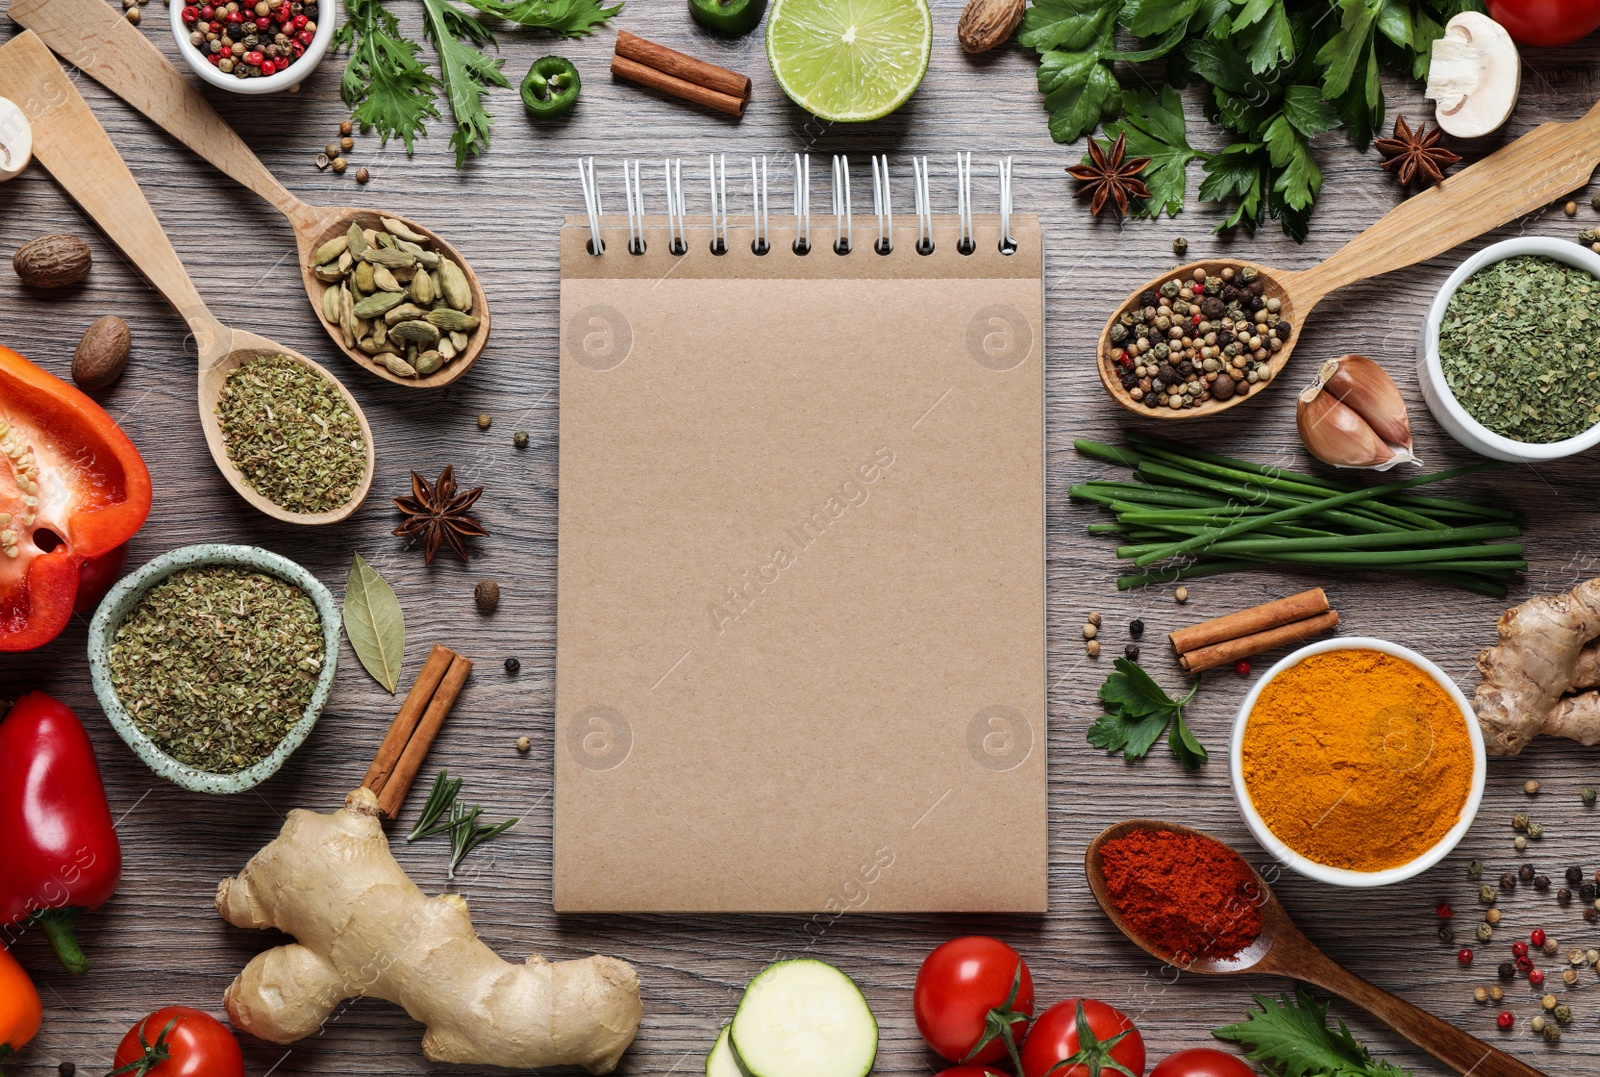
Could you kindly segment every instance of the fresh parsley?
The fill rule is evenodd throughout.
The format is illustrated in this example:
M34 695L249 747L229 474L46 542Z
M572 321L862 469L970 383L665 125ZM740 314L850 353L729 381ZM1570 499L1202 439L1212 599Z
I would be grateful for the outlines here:
M1282 1077L1411 1077L1410 1072L1387 1062L1373 1059L1369 1051L1355 1040L1341 1020L1336 1030L1327 1025L1327 1005L1318 1003L1304 988L1297 988L1295 995L1275 999L1260 995L1253 996L1261 1012L1251 1011L1244 1022L1214 1030L1214 1036L1246 1046L1248 1059L1261 1062Z
M1197 694L1199 680L1182 700L1172 700L1137 663L1125 658L1117 658L1114 669L1098 691L1105 711L1087 730L1087 739L1090 744L1113 753L1121 752L1126 760L1141 759L1169 728L1168 745L1186 767L1197 768L1209 757L1183 718L1182 709Z

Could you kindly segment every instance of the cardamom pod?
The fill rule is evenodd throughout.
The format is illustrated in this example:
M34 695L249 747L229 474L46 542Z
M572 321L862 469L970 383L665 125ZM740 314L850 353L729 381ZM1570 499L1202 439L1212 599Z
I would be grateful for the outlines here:
M362 234L367 247L378 246L377 237L379 233L375 229L369 228L364 228Z
M385 313L400 304L405 298L404 293L397 292L378 292L362 299L354 305L354 312L358 317L367 318L374 318Z
M380 217L380 220L387 231L398 238L419 244L428 242L428 238L413 231L404 222L397 219L386 217Z
M348 227L346 235L348 249L354 257L358 257L365 248L369 245L366 240L362 229L359 223L353 222Z
M356 268L353 277L353 283L356 290L363 295L371 293L376 290L376 278L373 265L363 260Z
M354 334L358 340L368 335L370 331L370 320L364 317L356 316L353 319Z
M442 329L454 332L469 332L477 328L480 320L475 316L450 309L436 309L429 312L427 320Z
M408 266L388 267L395 280L404 286L408 286L410 282L419 270L417 265Z
M344 342L344 346L348 349L354 347L356 339L354 324L353 301L350 291L345 284L340 283L340 326Z
M419 354L415 366L417 373L423 375L431 374L438 370L445 362L441 352L434 350L429 350Z
M379 344L371 337L363 337L357 341L357 348L368 355L377 355L381 349Z
M406 342L405 356L408 362L414 364L419 354L419 346L417 342Z
M441 259L439 265L441 293L449 305L459 311L470 311L472 303L472 292L466 276L459 266L449 259Z
M412 343L426 344L430 347L436 344L440 337L440 329L429 322L417 320L399 322L391 326L389 332L390 337Z
M313 270L313 275L319 280L329 283L337 282L343 279L346 274L340 271L336 265L318 265Z
M412 254L399 250L380 248L370 248L362 253L361 258L375 265L381 265L386 267L409 266L414 264L416 260Z
M320 266L334 261L347 250L349 243L348 237L341 236L324 243L315 250L312 259L312 264Z
M374 282L374 291L395 292L405 291L389 268L381 266L371 267L371 263L362 263L372 268L372 278Z
M386 368L396 375L404 377L412 377L417 375L417 369L397 355L386 354L381 357L381 361Z
M466 333L459 331L449 331L449 339L458 352L466 349L469 339Z
M343 273L349 273L354 264L354 258L348 249L340 255L336 263L338 270Z
M323 319L330 324L337 324L339 320L340 309L339 290L335 287L327 287L323 292L321 303Z
M394 245L393 237L384 232L373 232L373 246L385 249L392 249Z
M437 269L439 263L443 260L440 255L432 251L425 250L417 255L418 261L424 268L431 270Z
M458 353L456 348L449 336L443 336L438 343L437 348L438 352L446 361L455 358Z
M384 318L387 324L391 327L401 321L425 319L429 312L413 304L404 303L386 312Z
M425 272L415 274L410 286L410 294L413 301L420 306L426 307L434 301L435 293L431 276Z

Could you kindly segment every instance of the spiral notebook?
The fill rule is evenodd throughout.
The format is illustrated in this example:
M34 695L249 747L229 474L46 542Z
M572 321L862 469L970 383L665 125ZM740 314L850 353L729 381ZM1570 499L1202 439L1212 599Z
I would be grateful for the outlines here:
M600 213L600 183L585 175L590 214L568 218L562 231L554 904L562 912L805 912L819 928L845 912L1045 911L1047 894L1042 242L1037 218L1011 214L1007 173L996 213L974 213L965 170L950 215L931 212L947 180L914 163L915 213L893 214L888 192L908 178L875 160L872 212L851 211L848 164L834 169L833 213L810 214L805 183L789 215L767 212L759 168L733 198L746 208L730 219L727 181L710 183L712 215L685 216L681 169L626 174L627 217Z

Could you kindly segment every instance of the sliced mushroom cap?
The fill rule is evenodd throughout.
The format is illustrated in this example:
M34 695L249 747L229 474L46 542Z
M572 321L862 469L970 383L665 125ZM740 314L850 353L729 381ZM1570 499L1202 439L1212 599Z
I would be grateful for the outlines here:
M1508 31L1487 16L1477 12L1462 12L1448 22L1443 36L1433 43L1425 97L1436 101L1436 124L1447 133L1462 138L1482 137L1499 128L1510 116L1520 89L1520 58Z

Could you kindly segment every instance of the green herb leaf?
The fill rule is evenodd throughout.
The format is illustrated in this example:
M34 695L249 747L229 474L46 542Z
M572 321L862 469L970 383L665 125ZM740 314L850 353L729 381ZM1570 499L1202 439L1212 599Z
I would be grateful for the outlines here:
M1322 174L1313 157L1306 139L1290 122L1286 116L1280 115L1266 129L1264 136L1271 164L1276 171L1273 190L1281 194L1287 208L1298 211L1309 209L1322 183Z
M440 116L433 98L439 82L416 56L421 46L400 36L398 21L378 0L343 0L348 18L334 34L334 48L350 50L340 81L341 98L353 108L353 118L363 130L376 129L385 145L391 136L398 136L411 154L416 136L426 134L424 120Z
M391 694L395 692L403 657L405 636L403 614L393 589L357 552L354 556L348 578L343 605L343 618L347 636L358 659L371 676Z
M1234 198L1238 200L1233 213L1216 228L1218 232L1243 224L1251 233L1264 217L1266 191L1268 186L1270 164L1262 145L1254 143L1235 143L1209 158L1203 167L1207 175L1198 192L1202 200L1215 202Z
M1114 114L1121 106L1121 90L1109 66L1101 61L1099 52L1073 52L1049 51L1042 56L1038 76L1039 88L1045 93L1044 106L1050 113L1048 124L1052 138L1058 142L1073 142L1091 130L1106 116Z
M1086 738L1089 744L1112 753L1122 752L1128 761L1144 757L1169 725L1170 719L1166 714L1132 717L1120 711L1111 710L1101 716L1087 729Z
M581 37L610 21L624 7L621 3L606 8L595 0L522 0L518 2L501 4L491 0L465 0L469 5L488 14L528 27L547 30L568 37Z
M1020 25L1018 39L1020 43L1041 53L1052 51L1081 52L1093 46L1097 49L1111 47L1119 4L1092 0L1036 0L1026 12Z
M1150 164L1140 176L1151 192L1151 197L1137 205L1133 212L1137 217L1158 217L1164 209L1170 217L1181 211L1186 192L1186 167L1188 162L1202 155L1187 144L1182 103L1176 91L1166 86L1159 96L1141 88L1124 95L1125 119L1106 125L1105 132L1112 140L1120 134L1126 138L1126 156L1151 158Z
M1297 988L1294 997L1284 996L1279 1000L1260 995L1253 996L1261 1012L1251 1011L1244 1022L1214 1030L1215 1037L1244 1045L1249 1059L1265 1063L1283 1077L1410 1077L1409 1072L1389 1063L1373 1059L1370 1053L1355 1040L1341 1020L1336 1031L1327 1026L1327 1005L1318 1003L1305 988Z
M1120 21L1134 36L1142 38L1160 35L1176 27L1187 27L1190 20L1200 8L1200 0L1128 0L1120 14Z
M1359 78L1373 43L1374 23L1384 0L1336 0L1341 14L1339 31L1321 47L1316 56L1317 62L1325 67L1323 82L1324 93L1330 100L1339 97Z
M1168 743L1186 766L1197 767L1207 759L1206 752L1182 721L1182 709L1198 691L1199 680L1184 699L1175 701L1136 663L1126 658L1117 658L1114 670L1100 687L1099 694L1107 713L1090 726L1086 736L1090 744L1114 753L1119 751L1130 761L1144 756L1171 724L1172 730Z
M457 126L449 144L454 148L456 168L463 168L468 154L477 154L487 148L492 120L481 102L490 86L508 87L510 83L501 70L502 60L489 58L476 46L494 43L494 37L481 23L453 7L445 0L423 0L425 34L436 48L444 87Z
M1208 753L1195 736L1183 718L1180 711L1175 717L1168 743L1174 753L1187 768L1197 768L1208 760Z
M1320 88L1309 85L1292 85L1286 91L1284 99L1284 117L1303 135L1308 138L1339 126L1340 120L1335 109L1322 99Z

